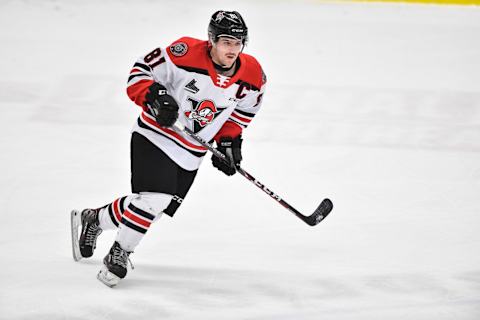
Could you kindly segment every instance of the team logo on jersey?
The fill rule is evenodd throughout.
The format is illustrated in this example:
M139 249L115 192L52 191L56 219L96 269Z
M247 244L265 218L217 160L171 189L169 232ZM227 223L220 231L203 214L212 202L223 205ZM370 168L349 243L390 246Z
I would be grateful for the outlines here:
M184 113L186 117L194 122L194 132L198 132L213 121L218 114L220 114L226 108L218 108L213 101L209 100L203 100L199 102L189 97L188 100L192 105L192 109Z
M188 118L197 122L201 127L205 127L208 124L212 122L215 117L215 115L218 111L214 103L210 100L202 100L197 106L195 110L185 112L185 114Z
M170 51L174 56L179 57L183 56L187 53L188 49L188 47L186 43L182 42L178 43L177 43L171 46L170 47Z

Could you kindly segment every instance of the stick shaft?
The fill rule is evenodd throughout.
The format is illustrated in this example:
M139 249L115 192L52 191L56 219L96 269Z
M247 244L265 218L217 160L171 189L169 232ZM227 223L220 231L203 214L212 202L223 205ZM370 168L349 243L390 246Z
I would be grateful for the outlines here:
M309 217L303 215L299 211L289 204L284 200L277 194L271 190L249 173L245 170L239 166L234 169L239 173L248 180L281 205L302 220L307 223L311 225ZM173 125L177 130L183 132L206 148L210 151L217 157L228 163L226 156L215 148L209 143L179 122L178 121Z

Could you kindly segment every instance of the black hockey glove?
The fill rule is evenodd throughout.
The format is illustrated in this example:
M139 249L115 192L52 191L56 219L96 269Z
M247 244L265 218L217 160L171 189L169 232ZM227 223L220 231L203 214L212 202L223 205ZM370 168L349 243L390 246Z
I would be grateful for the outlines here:
M242 140L241 136L232 139L231 137L222 137L217 145L217 150L226 155L229 161L229 165L222 160L212 155L212 165L227 175L231 176L236 173L235 167L240 165L240 163L242 160L241 148Z
M178 117L178 104L172 96L168 94L166 88L162 85L155 82L150 86L148 91L145 97L146 97L145 105L147 106L151 113L155 118L157 123L161 126L165 127L169 127L174 124Z

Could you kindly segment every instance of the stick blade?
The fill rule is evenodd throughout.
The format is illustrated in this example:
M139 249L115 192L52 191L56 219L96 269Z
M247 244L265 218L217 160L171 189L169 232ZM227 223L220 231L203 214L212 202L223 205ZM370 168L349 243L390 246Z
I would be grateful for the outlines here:
M313 214L308 217L305 221L305 222L311 226L314 226L318 224L323 220L329 215L333 208L333 204L331 200L327 198L325 198L314 212Z

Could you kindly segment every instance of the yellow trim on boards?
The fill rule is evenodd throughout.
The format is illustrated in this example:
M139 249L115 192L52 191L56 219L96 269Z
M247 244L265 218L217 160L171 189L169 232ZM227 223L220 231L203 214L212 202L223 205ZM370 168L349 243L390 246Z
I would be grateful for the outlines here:
M383 2L406 3L412 3L429 4L452 5L473 5L480 6L480 0L347 0L345 2ZM344 1L338 0L336 1L332 1L335 2L342 2Z

